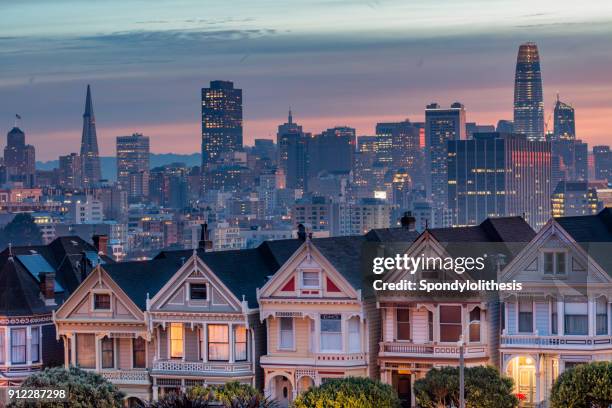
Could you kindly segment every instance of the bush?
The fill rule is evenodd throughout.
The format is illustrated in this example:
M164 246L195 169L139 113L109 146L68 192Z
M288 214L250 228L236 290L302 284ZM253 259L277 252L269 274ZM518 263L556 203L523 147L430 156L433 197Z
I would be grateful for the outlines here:
M400 402L398 396L391 386L367 378L353 377L332 379L319 386L310 389L297 397L294 403L294 408L338 408L342 407L363 408L368 408L372 407L381 408L395 408L400 407Z
M608 408L612 403L612 362L594 362L588 364L580 365L574 368L568 370L561 374L554 384L551 393L551 408Z
M150 408L206 408L211 407L211 402L209 398L194 396L187 394L181 394L169 393L158 399L158 401L154 401L147 405Z
M63 408L67 406L79 408L109 408L122 407L124 395L111 383L98 374L72 367L68 370L61 367L48 368L41 372L32 375L25 379L20 388L62 388L67 390L68 396L67 402L28 402L20 401L9 404L10 407L47 408Z
M466 408L514 408L518 406L518 398L512 394L513 382L510 378L501 376L498 370L492 367L479 366L477 367L465 368L465 396ZM440 369L431 369L424 378L417 380L414 385L415 397L420 407L427 408L443 408L452 404L458 407L459 399L459 367L444 367Z
M230 408L268 408L274 405L264 397L262 393L250 385L234 381L223 385L207 387L198 386L190 388L187 393L187 396L192 399L200 398L220 403L225 407Z

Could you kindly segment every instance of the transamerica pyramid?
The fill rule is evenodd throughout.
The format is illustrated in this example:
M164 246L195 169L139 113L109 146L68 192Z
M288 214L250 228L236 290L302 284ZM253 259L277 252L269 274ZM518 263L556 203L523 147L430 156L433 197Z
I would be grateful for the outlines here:
M88 84L87 89L85 108L83 116L83 125L81 147L81 156L83 172L83 183L85 187L90 187L98 184L101 178L101 172L95 122L95 118L90 87Z

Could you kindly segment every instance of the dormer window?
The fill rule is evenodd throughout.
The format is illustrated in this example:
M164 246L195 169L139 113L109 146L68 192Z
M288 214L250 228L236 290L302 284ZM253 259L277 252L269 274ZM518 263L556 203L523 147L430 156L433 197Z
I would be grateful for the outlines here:
M205 284L199 284L191 283L190 286L190 299L193 300L207 300L207 285Z
M319 272L311 271L303 271L302 274L302 287L305 288L319 288L320 286L320 279Z
M97 310L110 310L111 308L111 301L110 294L106 293L95 293L94 296L94 309Z
M566 274L567 260L567 254L563 251L547 251L543 253L544 259L544 275L562 275Z

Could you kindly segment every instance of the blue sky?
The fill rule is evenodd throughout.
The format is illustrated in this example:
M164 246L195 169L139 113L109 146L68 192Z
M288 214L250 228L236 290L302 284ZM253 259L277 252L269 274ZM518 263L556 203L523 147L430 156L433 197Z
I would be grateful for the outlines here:
M199 89L213 79L230 79L243 89L245 101L245 138L247 143L258 137L272 137L290 105L296 119L314 132L336 125L354 125L360 134L371 134L377 121L403 119L422 120L424 106L434 100L446 105L458 99L466 105L469 120L488 124L512 116L513 69L519 43L534 40L540 46L547 111L551 109L556 92L576 107L578 135L592 143L609 143L612 112L612 1L426 1L346 1L342 0L298 1L161 1L7 0L0 2L0 130L11 128L15 112L21 114L28 141L37 147L37 157L47 160L78 149L85 85L91 82L102 154L113 154L115 136L141 130L152 137L152 150L159 152L191 152L199 150Z

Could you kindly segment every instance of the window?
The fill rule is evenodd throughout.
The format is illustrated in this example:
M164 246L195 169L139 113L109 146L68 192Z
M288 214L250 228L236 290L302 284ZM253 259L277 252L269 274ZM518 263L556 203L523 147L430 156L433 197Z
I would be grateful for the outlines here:
M433 313L430 311L428 311L428 340L431 342L433 342L433 331L434 327L433 320Z
M342 351L342 342L341 315L333 314L329 314L325 315L321 315L321 351Z
M14 364L22 364L26 362L26 328L20 328L18 329L11 329L11 362Z
M95 294L94 295L94 309L97 310L110 310L111 306L109 305L111 304L110 299L110 294L107 294L97 293Z
M229 361L229 327L226 325L208 325L208 359L211 361Z
M234 331L234 343L235 341L234 347L235 361L247 361L247 343L248 345L247 336L247 331L245 326L235 326Z
M588 302L565 302L565 317L564 322L566 335L588 335Z
M566 273L566 253L564 252L546 251L548 252L544 252L544 274L549 275L557 274L557 275Z
M190 286L190 299L195 300L206 300L207 298L207 288L206 284L195 284L191 283Z
M293 344L293 319L289 317L281 317L279 323L280 327L280 331L279 348L282 349L293 349L294 345Z
M396 316L397 338L399 340L410 340L410 316L409 309L396 309Z
M183 358L183 325L180 323L170 323L170 358Z
M3 328L0 328L0 363L4 363L5 351L5 343L4 345L5 337L5 333Z
M76 336L76 352L77 366L81 368L95 368L95 334L89 334L77 333Z
M440 342L458 342L462 333L461 314L462 316L461 306L439 306L440 316Z
M599 297L596 302L596 335L604 335L608 334L608 315L607 311L608 307L607 301L604 297Z
M353 316L348 320L349 344L349 352L356 353L361 351L361 346L360 325L360 321L359 317Z
M32 327L31 330L31 360L34 364L35 363L39 362L40 358L40 328L38 327Z
M481 342L481 311L479 307L475 307L470 313L469 334L469 342Z
M530 299L523 299L519 301L519 324L518 331L521 333L533 333L533 301Z
M305 271L303 272L302 273L302 287L309 288L317 288L320 286L319 279L319 272L309 272Z
M133 368L146 368L146 344L144 339L140 337L133 339L132 343L133 349Z
M114 340L105 336L101 341L102 364L102 368L114 368Z
M555 335L558 334L558 321L557 304L556 300L552 300L550 305L551 309L551 334Z

